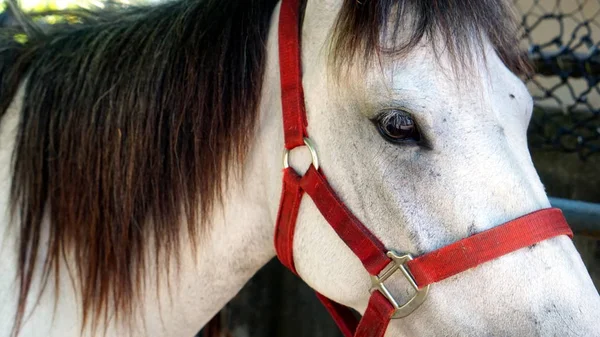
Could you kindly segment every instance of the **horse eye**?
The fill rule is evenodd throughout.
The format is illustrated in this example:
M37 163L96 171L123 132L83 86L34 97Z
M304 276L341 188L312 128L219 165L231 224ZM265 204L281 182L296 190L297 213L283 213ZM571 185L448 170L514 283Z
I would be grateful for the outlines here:
M401 110L387 110L380 115L375 121L379 132L385 139L391 142L397 143L416 142L420 141L421 137L417 125L409 113Z

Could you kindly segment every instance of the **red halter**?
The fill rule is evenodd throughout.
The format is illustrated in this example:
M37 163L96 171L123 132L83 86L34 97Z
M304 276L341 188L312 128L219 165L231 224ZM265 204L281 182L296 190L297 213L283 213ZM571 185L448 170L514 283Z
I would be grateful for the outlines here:
M573 235L560 210L551 208L537 211L413 259L409 254L401 255L386 248L344 205L336 195L319 168L316 153L308 137L301 72L299 33L299 0L282 0L279 23L279 49L285 146L283 186L275 233L275 245L278 257L285 266L296 274L293 258L293 238L299 208L304 192L308 194L326 220L360 260L371 276L373 287L367 309L359 322L348 308L317 294L346 337L382 337L391 318L407 317L424 301L430 284L437 282L516 250L559 235ZM416 291L415 296L405 304L399 304L385 286L384 281L398 270L401 271ZM311 151L313 163L302 177L289 167L287 158L290 150L300 146L307 146Z

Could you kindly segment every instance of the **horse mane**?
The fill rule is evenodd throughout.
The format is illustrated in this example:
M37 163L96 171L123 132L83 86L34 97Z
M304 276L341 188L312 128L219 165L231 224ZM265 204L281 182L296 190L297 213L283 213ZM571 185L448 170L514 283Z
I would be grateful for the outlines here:
M31 22L18 32L27 36L23 43L14 41L15 30L0 30L0 118L6 112L19 86L27 78L14 155L11 208L19 220L18 263L19 300L13 335L20 331L33 278L40 277L44 289L51 276L58 291L60 265L65 263L80 294L83 325L107 322L109 309L116 319L130 317L146 281L142 278L149 263L144 252L155 251L155 265L164 265L178 256L184 228L192 242L207 226L208 214L221 199L228 171L238 172L252 139L257 118L266 57L266 41L271 15L277 0L176 0L159 5L79 12L78 24L34 29ZM425 36L441 36L452 54L459 60L473 43L487 36L508 66L515 71L525 67L517 47L514 18L508 4L493 0L364 0L345 0L333 33L332 55L335 65L349 64L385 53L397 55L408 52ZM404 18L410 17L408 30L401 26ZM380 43L384 41L405 41L391 46ZM41 259L42 270L35 270Z
M266 59L266 40L275 0L224 1L168 1L159 5L80 13L83 23L27 32L27 43L20 44L5 38L0 49L0 106L4 114L20 82L27 76L27 81L13 161L12 207L20 221L18 276L20 289L15 331L19 330L38 260L43 259L42 279L44 287L52 273L58 288L59 265L65 262L79 288L84 321L96 326L100 319L107 321L109 307L116 318L129 316L144 285L143 275L148 263L145 254L151 250L156 257L155 265L168 266L172 255L177 256L182 228L187 228L189 238L193 241L204 227L206 216L221 198L227 172L241 165L254 133ZM49 218L48 244L42 243L44 216ZM40 256L42 245L47 251L47 256Z

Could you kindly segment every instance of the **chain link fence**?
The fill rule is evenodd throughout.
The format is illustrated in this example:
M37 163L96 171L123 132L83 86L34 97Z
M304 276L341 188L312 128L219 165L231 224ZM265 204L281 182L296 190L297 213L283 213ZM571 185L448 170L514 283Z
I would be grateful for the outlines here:
M600 53L599 49L600 33L600 0L513 0L521 18L522 47L527 53L535 69L535 75L525 81L535 101L534 115L531 122L529 134L531 148L577 153L581 159L586 159L593 155L600 153Z

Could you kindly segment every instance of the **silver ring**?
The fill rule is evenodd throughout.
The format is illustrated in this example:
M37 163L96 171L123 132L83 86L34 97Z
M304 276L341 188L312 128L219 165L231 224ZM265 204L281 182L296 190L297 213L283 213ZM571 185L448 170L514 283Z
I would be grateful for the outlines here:
M311 138L303 138L304 143L307 148L309 149L312 159L312 164L315 168L317 171L319 168L319 162L317 153L315 148L314 145L310 139ZM283 160L283 165L284 169L286 169L291 166L289 166L289 156L291 149L284 149Z

